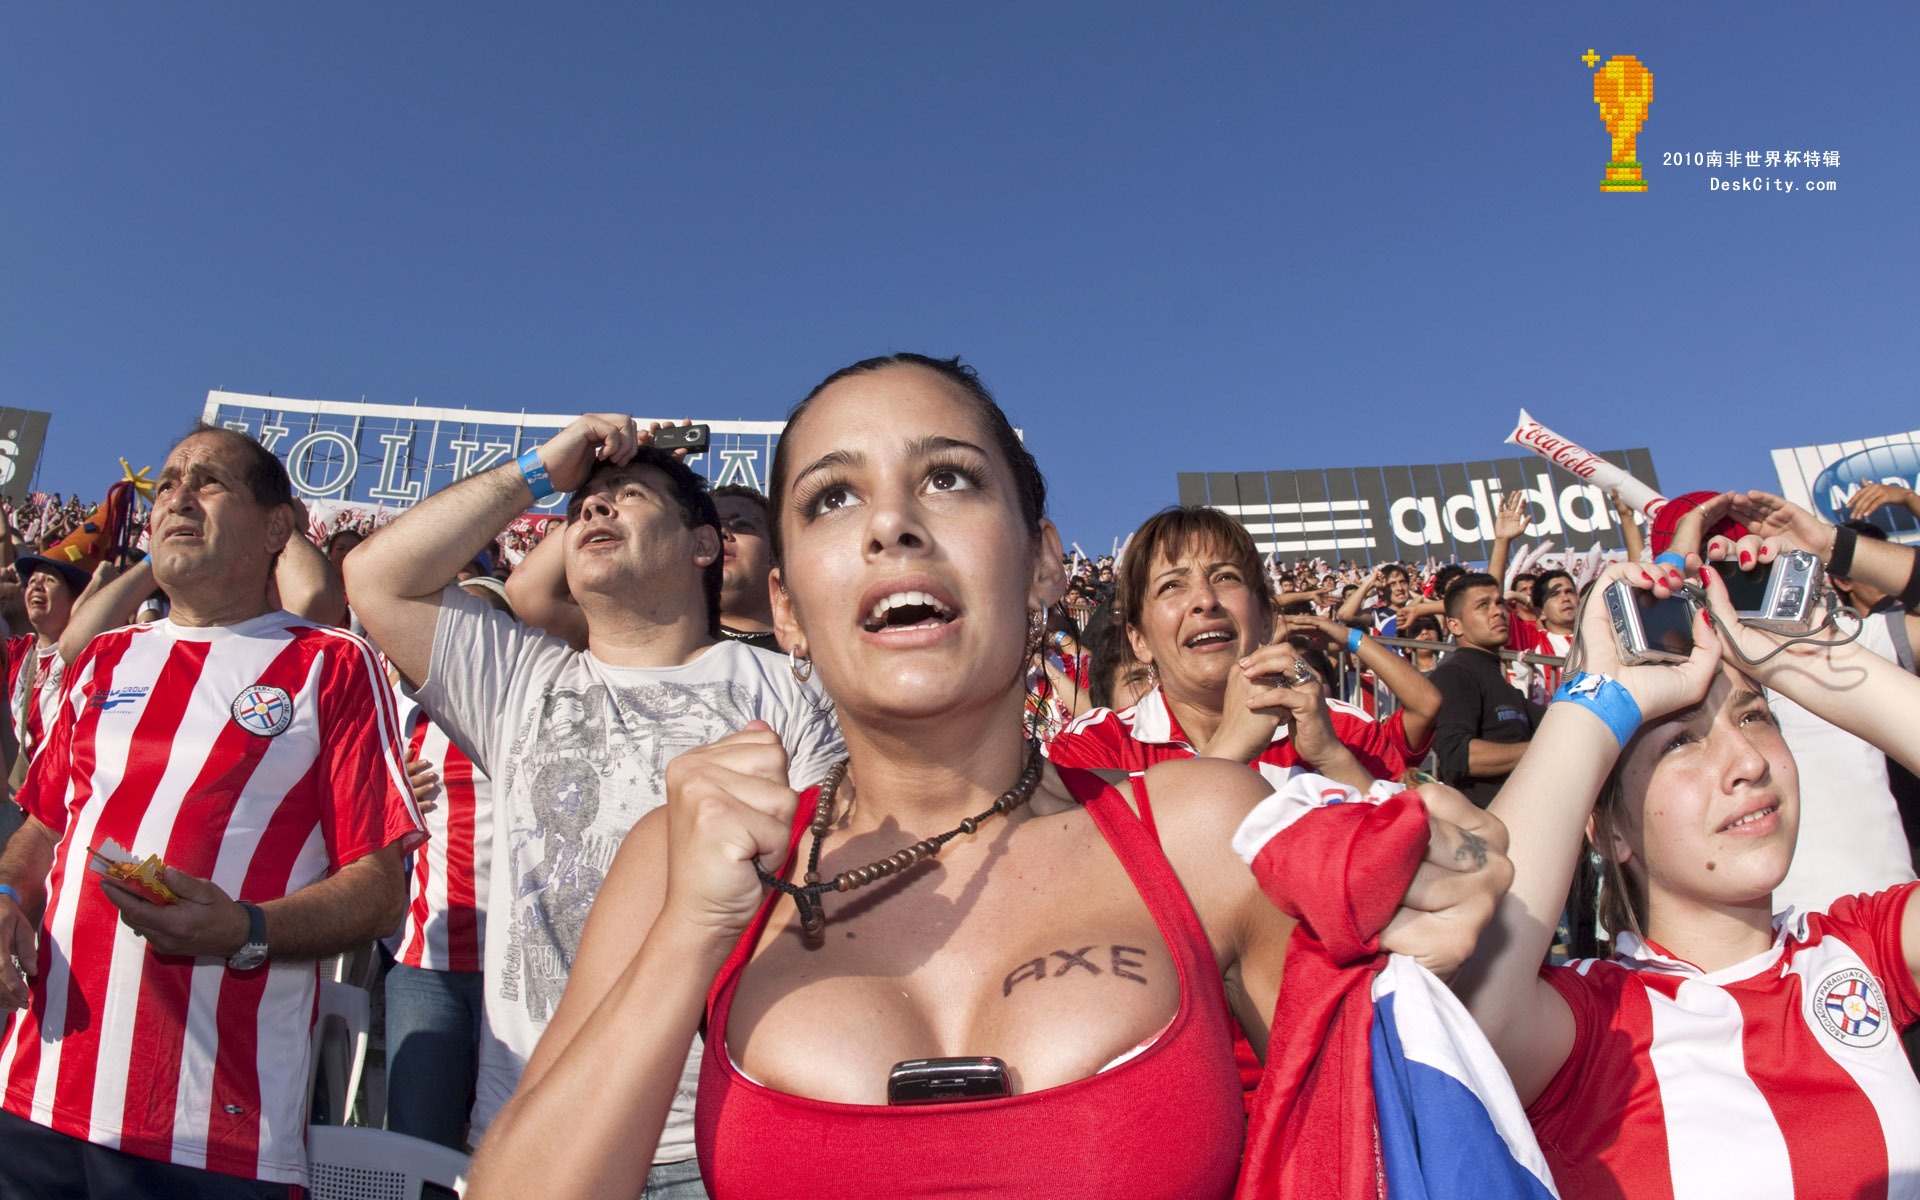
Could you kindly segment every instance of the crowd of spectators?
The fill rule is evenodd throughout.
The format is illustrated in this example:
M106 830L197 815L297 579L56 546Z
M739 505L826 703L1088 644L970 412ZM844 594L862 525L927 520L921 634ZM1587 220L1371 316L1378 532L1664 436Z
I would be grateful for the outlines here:
M1864 519L1888 503L1920 511L1910 489L1873 484L1838 530L1764 493L1693 493L1645 525L1621 507L1628 547L1610 554L1524 543L1526 500L1501 504L1486 562L1375 562L1262 553L1240 523L1210 508L1170 508L1094 557L1044 525L1044 483L969 370L911 356L856 365L822 383L826 429L857 428L859 389L907 381L980 424L969 447L921 465L912 503L891 501L874 454L837 453L774 471L773 494L707 484L629 418L588 414L521 459L396 512L296 498L274 456L240 433L201 426L170 451L143 537L117 548L87 526L96 504L44 493L0 505L0 619L6 622L8 795L0 813L0 1194L83 1195L101 1178L141 1195L280 1195L301 1183L317 961L379 949L386 1127L460 1149L579 1135L568 1151L665 1199L737 1193L791 1133L749 1147L741 1120L700 1112L703 1094L875 1103L870 1084L771 1050L757 1032L716 1049L692 1031L705 1020L773 1030L832 1059L784 996L817 982L852 1020L863 995L802 950L888 928L866 922L894 902L948 939L974 919L955 905L913 910L906 881L951 838L1049 800L1048 761L1137 878L1141 853L1178 874L1215 952L1280 918L1246 918L1185 871L1225 845L1196 848L1210 795L1283 795L1303 777L1349 798L1412 786L1463 882L1399 881L1368 938L1449 974L1527 1104L1563 1194L1662 1195L1641 1152L1670 1135L1591 1113L1591 1080L1651 1077L1617 1043L1623 982L1655 958L1681 972L1672 912L1713 889L1724 929L1685 943L1709 973L1716 946L1750 943L1741 907L1831 915L1785 928L1782 952L1820 962L1810 1033L1734 1063L1768 1097L1807 1095L1797 1079L1824 1004L1843 1014L1823 1054L1873 1049L1878 1058L1841 1062L1870 1100L1847 1142L1852 1183L1920 1186L1918 1155L1868 1135L1920 1114L1920 1082L1876 1029L1917 1019L1913 752L1882 714L1911 708L1913 556ZM936 753L913 722L998 701L992 672L873 674L898 649L966 641L1005 617L977 588L930 570L861 589L876 558L916 555L1000 494L1042 565L1018 580L1018 548L974 563L985 581L1032 596L1020 694L1023 781L950 835L910 807L878 809L888 764ZM1661 674L1595 642L1587 593L1615 583L1669 596L1710 557L1761 569L1792 550L1815 553L1861 620L1851 693L1795 656L1797 676L1763 668L1763 633L1702 624L1692 659ZM1707 839L1729 868L1702 884L1647 841L1644 791L1688 754L1756 796L1798 769L1798 852L1780 879L1723 839L1736 825L1764 848L1782 802L1740 810ZM988 990L1008 1003L1080 974L1144 983L1169 961L1135 921L1128 944L1034 952ZM1239 950L1236 1062L1255 1127L1279 976ZM738 892L718 951L652 934L730 887ZM515 1195L554 1164L494 1150L480 1160L487 1194ZM1640 720L1691 731L1623 778ZM917 958L853 958L849 976L924 975L940 946ZM583 1108L601 1070L639 1133ZM1022 1091L1086 1077L1094 1065L1042 1067L1036 1053ZM1543 973L1572 956L1625 964L1624 975ZM1046 912L998 901L1011 929L1048 929ZM755 942L789 896L792 935ZM528 515L553 492L571 493L564 517ZM778 881L779 847L804 853L813 859ZM858 613L850 631L818 613L829 600ZM862 831L819 860L836 820ZM955 763L982 752L971 735L943 749ZM1096 912L1114 879L1083 879ZM1770 734L1745 733L1757 694ZM1112 833L1116 811L1152 836Z

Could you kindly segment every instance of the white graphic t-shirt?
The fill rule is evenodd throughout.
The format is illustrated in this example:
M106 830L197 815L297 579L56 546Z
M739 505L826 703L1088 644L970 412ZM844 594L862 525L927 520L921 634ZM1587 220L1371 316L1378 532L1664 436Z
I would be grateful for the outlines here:
M484 955L485 1025L471 1137L475 1144L506 1101L560 1000L590 907L627 832L644 814L665 803L664 768L678 754L764 719L780 736L790 756L790 782L798 789L817 783L845 752L830 705L818 691L795 680L784 657L724 639L677 668L624 668L610 665L501 613L456 587L444 591L429 676L419 693L420 704L495 783L493 854ZM702 1047L696 1039L654 1161L675 1162L693 1158L693 1099Z

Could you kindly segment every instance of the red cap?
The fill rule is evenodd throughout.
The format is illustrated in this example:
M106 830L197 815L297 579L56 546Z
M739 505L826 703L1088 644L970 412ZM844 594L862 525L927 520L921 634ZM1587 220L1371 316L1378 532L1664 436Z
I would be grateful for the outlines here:
M1715 492L1701 491L1685 494L1668 500L1652 520L1649 533L1650 546L1655 555L1666 552L1672 541L1674 529L1682 516L1720 494ZM1703 532L1702 552L1704 552L1704 538L1717 534L1735 540L1750 533L1744 526L1728 517L1721 520Z

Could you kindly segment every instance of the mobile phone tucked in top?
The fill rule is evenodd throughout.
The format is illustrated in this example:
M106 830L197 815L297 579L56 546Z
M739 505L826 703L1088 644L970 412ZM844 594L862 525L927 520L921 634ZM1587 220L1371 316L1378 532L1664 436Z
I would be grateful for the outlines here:
M695 424L684 426L670 426L655 433L653 444L663 450L686 449L690 455L705 452L709 444L710 426L706 424Z
M1651 662L1678 663L1687 661L1693 649L1692 627L1696 611L1693 601L1684 595L1676 595L1664 600L1656 599L1651 592L1631 587L1622 579L1606 587L1603 598L1622 662L1629 665Z
M895 1064L888 1078L888 1104L893 1105L930 1104L996 1098L1010 1095L1010 1081L1006 1064L996 1057L982 1056L908 1060Z

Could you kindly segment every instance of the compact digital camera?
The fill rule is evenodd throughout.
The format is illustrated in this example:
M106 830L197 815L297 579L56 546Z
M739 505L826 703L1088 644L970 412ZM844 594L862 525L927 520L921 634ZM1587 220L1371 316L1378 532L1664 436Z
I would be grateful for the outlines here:
M1693 623L1698 609L1692 598L1685 594L1677 594L1665 600L1658 599L1649 591L1633 587L1623 580L1617 580L1604 589L1603 598L1622 662L1628 665L1644 663L1681 663L1687 661L1693 649Z
M1819 559L1810 553L1796 550L1776 558L1767 571L1744 571L1725 561L1712 564L1725 583L1732 604L1742 623L1767 631L1791 635L1807 634L1812 628L1811 614L1821 591L1822 567Z

